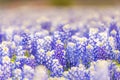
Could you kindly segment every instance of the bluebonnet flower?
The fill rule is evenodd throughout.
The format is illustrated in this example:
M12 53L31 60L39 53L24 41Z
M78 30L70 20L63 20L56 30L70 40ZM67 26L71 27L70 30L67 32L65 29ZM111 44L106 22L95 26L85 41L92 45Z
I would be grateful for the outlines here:
M63 71L63 67L59 62L59 60L53 58L55 57L52 57L53 53L52 50L51 52L47 52L46 54L45 65L50 71L50 76L54 76L53 77L55 76L60 77L58 76L62 76Z
M36 62L36 64L39 64L37 65L41 64L45 64L45 58L46 58L44 49L39 49L39 51L38 49L36 54L34 54Z
M111 50L108 55L108 59L111 60L116 60L116 51L118 50L113 50L115 51Z
M116 49L120 50L119 44L120 44L119 40L120 38L119 34L120 35L119 29L116 23L115 24L114 22L110 24L109 31L109 35L114 37L115 41L114 44L115 42L115 49Z
M96 47L94 51L95 59L99 59L97 60L101 59L106 60L108 57L107 53L103 48L97 47Z
M31 41L32 43L31 36L29 34L25 33L21 33L20 37L21 35L21 40L20 44L21 44L24 50L30 50L31 46Z
M74 66L76 66L79 65L80 62L82 62L82 64L84 64L87 69L90 66L89 64L91 60L91 57L93 57L91 56L92 46L91 49L88 49L88 47L89 45L87 46L87 38L83 37L82 38L79 38L77 39L77 37L74 36L73 39L76 38L75 41L73 41L74 42L74 48L73 49L70 48L70 50L74 50L72 55L70 54L71 56L74 56L74 59L73 59L75 62L74 62ZM68 49L69 49L69 46ZM72 46L70 45L72 47ZM69 58L68 59L69 60ZM70 51L71 52L71 51ZM73 65L72 65L73 66Z
M10 56L9 47L8 48L5 41L4 43L2 42L1 46L0 44L1 50L1 57L4 56Z
M98 33L95 39L94 37L93 40L95 41L94 44L95 42L93 49L93 53L94 61L99 60L97 59L102 59L107 60L108 58L108 54L110 51L110 47L107 41L108 37L107 39L107 33L105 32L100 32L102 33ZM92 43L92 45L93 45L93 44Z
M51 50L51 46L52 38L51 36L45 36L43 40L44 40L44 42L42 46L43 48L46 52Z
M53 59L52 63L48 63L51 64L52 67L50 69L50 73L51 71L50 76L55 77L53 76L60 77L61 77L63 73L63 67L59 62L58 60L54 59Z
M57 40L60 40L61 42L60 32L59 31L55 31L52 36L52 40L53 39L51 43L51 49L55 49L56 44Z
M66 65L66 60L65 56L66 58L65 45L60 41L62 40L57 40L55 46L54 51L54 55L53 56L57 59L58 59L60 63L64 68Z
M67 44L66 53L65 58L66 56L66 63L67 61L66 66L67 68L71 68L70 67L78 65L78 64L80 60L80 56L79 52L76 51L76 47L77 47L75 43L71 42L68 42Z
M37 52L38 47L37 49L38 45L36 39L33 39L32 43L31 44L30 54L35 55Z
M88 43L88 44L86 45L86 50L84 54L85 54L85 56L83 55L83 59L82 60L83 60L83 62L84 62L84 60L85 60L85 63L83 63L86 66L86 68L90 67L90 64L91 62L94 61L94 54L93 53L94 53L94 48L93 48L94 46L92 46L91 44ZM85 59L86 59L86 60Z

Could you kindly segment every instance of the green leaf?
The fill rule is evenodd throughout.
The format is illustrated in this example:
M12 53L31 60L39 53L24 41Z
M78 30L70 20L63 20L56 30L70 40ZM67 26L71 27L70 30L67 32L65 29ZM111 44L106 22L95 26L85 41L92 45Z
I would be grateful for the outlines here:
M50 75L51 71L49 69L48 71L48 75Z
M120 67L120 63L117 62L119 61L114 60L112 61L116 63L115 64L119 67Z
M14 54L11 59L11 61L13 64L16 60L16 55Z
M24 55L27 57L30 57L30 55L28 51L26 50Z

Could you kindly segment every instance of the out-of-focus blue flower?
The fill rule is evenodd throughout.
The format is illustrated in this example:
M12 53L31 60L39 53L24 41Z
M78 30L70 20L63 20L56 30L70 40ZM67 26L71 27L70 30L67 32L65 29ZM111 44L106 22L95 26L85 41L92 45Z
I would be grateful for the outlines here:
M119 50L120 50L119 44L120 44L119 38L120 40L120 34L119 29L116 23L111 23L109 29L109 35L114 37L115 41L114 44L115 42L115 48Z
M115 61L111 63L109 67L110 79L111 80L119 80L120 78L120 66L118 62Z
M90 80L90 75L89 71L85 69L85 67L81 64L80 63L79 67L70 67L72 68L68 71L65 71L64 74L63 74L66 80Z
M45 66L41 65L40 65L36 67L35 70L33 80L48 80L49 75L49 71L48 70Z
M43 10L39 12L39 10L33 10L29 11L26 9L22 11L20 9L15 11L15 13L7 11L3 11L0 17L0 80L44 80L42 79L49 80L56 80L54 79L61 80L119 80L120 72L119 66L120 64L120 36L119 11L115 10L104 10L100 11L90 10L76 10L72 9L68 10L67 9L63 10L49 10L52 11L48 14ZM58 16L59 12L61 15ZM71 14L74 15L75 16L71 16Z
M115 22L114 22L110 24L109 31L108 32L110 36L116 36L116 35L118 32L118 28Z
M23 79L24 80L24 78L27 78L29 80L33 80L34 72L34 68L33 68L30 66L25 64L22 68L23 72L22 71Z
M22 70L18 68L17 68L13 70L12 73L12 79L14 79L17 80L15 79L21 80L22 78Z
M3 37L1 33L0 35L0 44L2 41L2 37Z
M100 79L105 80L110 80L109 70L109 66L111 62L112 61L101 60L99 60L95 62L92 62L90 67L89 70L91 75L89 76L91 76L91 80L102 80Z
M6 40L6 37L5 39L6 35L2 33L0 33L0 43L5 40Z
M42 22L41 25L42 29L50 30L50 29L52 25L51 21L44 21L46 22Z

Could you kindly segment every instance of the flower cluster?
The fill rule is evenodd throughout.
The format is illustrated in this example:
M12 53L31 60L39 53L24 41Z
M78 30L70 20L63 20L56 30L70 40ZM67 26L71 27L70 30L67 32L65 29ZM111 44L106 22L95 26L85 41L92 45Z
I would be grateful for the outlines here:
M0 19L0 75L0 80L120 80L120 23L119 25L120 18L119 11L111 9L105 10L107 11L101 10L84 10L80 9L80 11L75 9L71 10L51 10L48 15L47 11L29 10L24 10L18 9L20 10L7 11L3 11L4 14L1 14ZM62 14L58 16L59 12Z

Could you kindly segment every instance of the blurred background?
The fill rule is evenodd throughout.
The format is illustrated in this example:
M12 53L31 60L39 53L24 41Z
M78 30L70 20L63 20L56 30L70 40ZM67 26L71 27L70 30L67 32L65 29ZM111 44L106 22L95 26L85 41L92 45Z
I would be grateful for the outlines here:
M0 0L0 6L3 7L8 7L6 6L13 7L25 5L38 6L42 7L40 6L115 6L113 5L118 6L120 5L120 0Z

